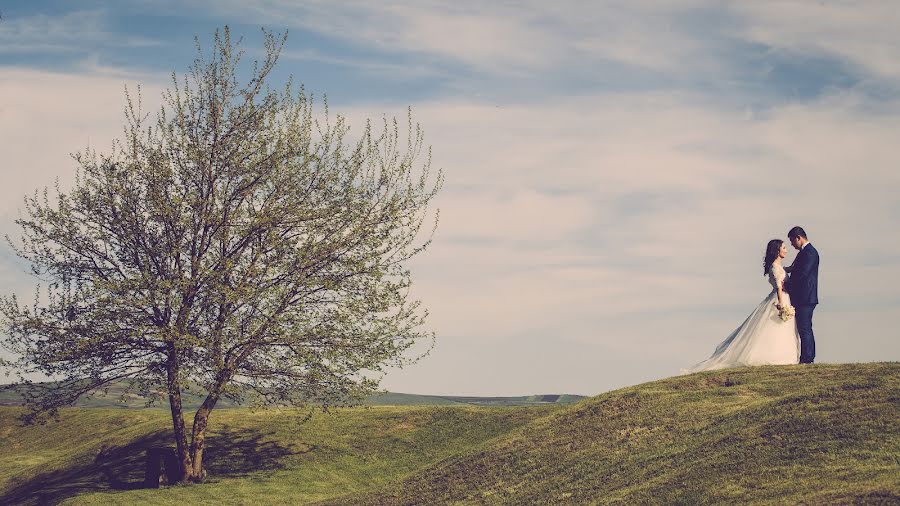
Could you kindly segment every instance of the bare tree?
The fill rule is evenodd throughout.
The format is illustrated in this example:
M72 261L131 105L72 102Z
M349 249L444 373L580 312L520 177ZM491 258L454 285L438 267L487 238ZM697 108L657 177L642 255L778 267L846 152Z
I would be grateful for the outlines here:
M311 97L290 83L278 91L267 83L286 39L265 31L265 58L253 63L249 81L240 85L236 74L242 53L227 29L216 31L214 50L208 56L197 42L197 57L186 77L175 76L155 119L141 111L140 98L127 95L125 135L107 156L88 149L74 156L79 172L72 191L38 192L26 198L20 240L7 240L44 283L32 304L22 304L13 294L0 302L6 333L2 344L21 358L6 364L17 369L24 383L28 374L41 373L59 381L28 389L29 421L40 421L84 395L120 380L146 395L161 391L168 397L182 480L198 480L202 476L204 438L211 411L221 397L279 405L349 403L375 388L383 366L402 366L413 360L404 354L415 342L433 340L433 334L422 330L426 312L409 294L411 275L405 263L428 246L438 221L427 209L442 184L442 173L430 173L430 149L424 149L422 131L410 118L405 141L395 119L376 131L367 123L351 142L344 117L314 116ZM183 411L182 392L198 388L205 397L188 431Z

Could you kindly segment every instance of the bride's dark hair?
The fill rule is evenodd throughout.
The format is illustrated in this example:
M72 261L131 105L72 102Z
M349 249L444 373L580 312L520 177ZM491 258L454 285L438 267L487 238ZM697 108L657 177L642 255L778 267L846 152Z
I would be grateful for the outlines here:
M764 270L763 275L767 275L776 257L778 257L780 249L783 244L783 241L779 239L773 239L768 242L766 247L766 251L764 259Z

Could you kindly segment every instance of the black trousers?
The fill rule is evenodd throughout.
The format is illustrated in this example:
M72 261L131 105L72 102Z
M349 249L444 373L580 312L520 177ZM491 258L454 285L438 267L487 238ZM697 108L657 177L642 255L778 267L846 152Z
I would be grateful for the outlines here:
M812 318L816 305L813 304L809 305L797 305L795 308L795 316L800 342L800 363L813 363L815 358L815 342L812 324Z

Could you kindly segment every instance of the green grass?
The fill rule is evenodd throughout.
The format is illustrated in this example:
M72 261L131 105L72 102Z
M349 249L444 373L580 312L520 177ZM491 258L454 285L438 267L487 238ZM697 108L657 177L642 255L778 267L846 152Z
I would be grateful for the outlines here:
M259 411L232 409L214 412L207 464L211 477L203 484L156 490L120 490L142 478L143 447L167 441L169 423L164 410L66 409L59 424L21 427L14 422L19 408L0 408L0 503L123 504L355 504L482 504L701 503L763 504L900 503L900 363L769 367L720 371L667 379L611 392L571 405L551 404L537 407L407 406L342 409L303 420L308 412L295 410Z
M637 386L601 395L522 427L482 447L463 452L407 476L399 484L334 500L331 504L418 504L424 496L429 504L661 503L666 504L793 504L874 503L897 504L900 500L900 364L896 363L745 368L673 378Z
M15 417L21 408L0 408L0 446L4 449L0 463L0 503L44 504L66 499L65 504L184 504L241 504L276 504L310 502L385 484L419 468L503 434L549 413L557 407L503 408L459 407L412 407L400 406L332 410L326 413L299 410L252 411L248 409L223 410L212 414L206 462L210 477L202 486L182 486L159 490L120 490L142 481L144 447L168 443L170 420L164 411L72 408L61 411L61 422L40 426L18 427Z

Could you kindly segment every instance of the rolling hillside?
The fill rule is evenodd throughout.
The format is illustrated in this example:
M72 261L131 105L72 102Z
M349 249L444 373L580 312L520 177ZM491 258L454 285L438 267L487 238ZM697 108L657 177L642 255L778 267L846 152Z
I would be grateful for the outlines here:
M831 504L835 503L900 504L900 363L745 368L673 378L604 394L533 422L482 447L459 454L417 472L382 490L341 498L328 504L419 504L424 496L430 504L472 503L525 504L617 502L628 504L786 503Z
M205 464L210 475L203 485L174 487L158 490L128 490L139 486L143 478L145 448L170 442L171 420L165 411L154 409L132 410L96 408L71 408L63 410L60 422L40 426L18 427L15 417L22 408L0 407L0 504L54 504L62 500L67 504L194 504L203 505L244 504L264 505L303 504L389 483L411 472L488 441L560 408L555 405L503 408L440 406L408 406L335 409L328 413L294 410L268 410L230 409L212 413Z
M59 424L21 428L14 422L19 407L0 408L0 503L36 504L255 504L554 504L635 503L828 504L832 503L897 504L900 492L900 363L771 367L739 369L677 377L610 392L573 405L551 404L530 407L404 406L340 409L328 414L291 410L253 411L242 408L213 413L207 466L211 475L205 484L157 490L127 490L141 479L144 447L166 442L169 422L163 410L65 409Z

